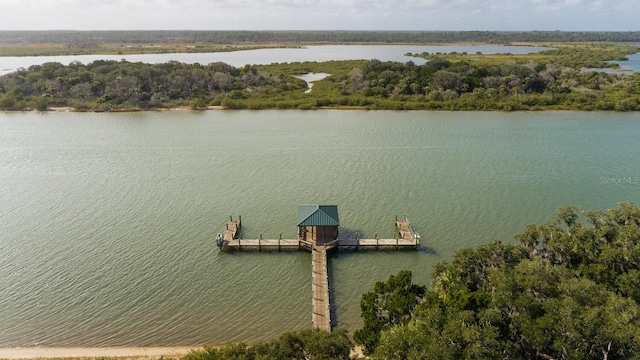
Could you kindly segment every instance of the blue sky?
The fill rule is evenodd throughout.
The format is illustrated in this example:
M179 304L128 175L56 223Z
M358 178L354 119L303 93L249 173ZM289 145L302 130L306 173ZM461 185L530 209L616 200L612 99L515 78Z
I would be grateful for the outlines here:
M640 0L434 0L0 0L0 30L35 30L58 29L83 30L151 30L155 29L202 30L499 30L518 31L541 30L584 31L640 31Z

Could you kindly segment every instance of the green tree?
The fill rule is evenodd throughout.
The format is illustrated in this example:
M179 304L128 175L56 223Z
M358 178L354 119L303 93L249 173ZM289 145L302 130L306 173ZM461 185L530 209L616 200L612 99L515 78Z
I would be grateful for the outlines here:
M404 270L396 275L390 276L387 282L376 282L373 292L366 293L362 296L361 303L362 316L364 321L364 325L362 329L357 330L354 334L354 339L356 343L364 346L364 354L370 354L374 350L378 343L380 336L380 332L386 328L396 325L402 325L408 323L412 316L412 311L418 303L425 292L426 288L412 283L412 272Z

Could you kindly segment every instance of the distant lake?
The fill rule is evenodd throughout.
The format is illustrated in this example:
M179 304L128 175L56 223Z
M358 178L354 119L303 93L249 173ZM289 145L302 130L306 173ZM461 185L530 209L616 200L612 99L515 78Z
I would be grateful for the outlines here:
M589 210L613 208L619 200L640 203L640 113L588 112L538 112L320 111L176 111L129 113L78 113L0 112L0 347L149 346L189 345L273 339L283 331L311 328L311 254L304 252L220 252L215 245L215 234L223 230L229 215L242 215L245 238L296 237L296 205L318 203L339 205L342 235L357 231L364 237L393 237L395 215L407 215L424 240L419 251L341 251L328 257L336 324L353 331L361 326L359 304L361 295L373 288L373 284L403 269L412 270L416 283L428 285L435 262L450 260L454 251L498 240L509 242L529 224L546 222L560 206L577 205Z
M606 68L598 69L586 69L590 70L609 73L616 74L629 74L635 72L640 72L640 52L635 54L627 55L628 60L622 61L611 61L611 63L616 63L621 67L628 70L623 71L610 69Z
M188 53L133 55L94 55L58 56L0 57L0 75L15 71L19 68L27 68L32 65L38 65L48 62L58 62L66 65L74 61L79 61L86 64L100 59L119 61L123 59L132 62L157 63L164 63L172 60L187 63L193 63L208 64L214 62L223 62L236 67L240 67L249 64L263 64L314 61L321 62L334 60L377 59L383 61L407 62L412 61L417 64L424 64L425 60L419 58L404 56L408 53L444 53L459 52L492 54L503 53L524 54L542 51L548 49L541 47L485 45L475 46L418 46L396 45L328 45L326 46L310 46L301 48L264 49L214 53Z

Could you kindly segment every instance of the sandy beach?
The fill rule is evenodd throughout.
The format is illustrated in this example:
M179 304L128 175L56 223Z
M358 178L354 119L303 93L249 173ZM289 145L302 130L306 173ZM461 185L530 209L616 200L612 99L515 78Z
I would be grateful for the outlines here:
M123 359L138 359L153 360L161 358L178 358L195 349L201 349L201 347L106 347L84 348L35 348L0 348L0 359L37 359L66 358L89 359L111 357L115 357ZM351 352L351 356L356 356L363 359L362 347L356 346Z
M88 358L109 357L132 358L143 358L154 359L162 357L177 358L186 354L196 347L108 347L86 348L35 348L0 348L0 359L25 359L48 358Z

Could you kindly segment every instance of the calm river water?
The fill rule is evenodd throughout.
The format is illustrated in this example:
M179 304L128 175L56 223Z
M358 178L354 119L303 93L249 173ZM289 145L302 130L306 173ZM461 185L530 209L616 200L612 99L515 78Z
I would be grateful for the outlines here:
M440 53L463 52L472 53L481 52L485 54L507 53L520 54L533 53L548 49L543 47L486 45L464 46L460 45L450 46L392 45L326 45L324 46L310 46L298 48L283 48L211 53L194 53L127 55L96 55L0 57L0 76L15 71L22 67L27 68L32 65L39 65L49 62L58 62L66 65L72 62L78 61L85 64L98 60L110 60L119 61L123 59L132 62L155 63L162 63L170 61L177 61L185 63L193 63L208 64L214 62L223 62L236 67L241 67L247 64L263 64L314 61L318 62L335 60L376 59L383 61L393 61L405 63L411 61L417 64L424 64L426 60L419 58L406 56L407 53L419 54L424 52L433 53Z
M213 240L231 214L243 216L246 237L296 236L296 205L306 203L338 204L343 232L358 231L365 236L392 236L395 215L408 214L416 230L423 235L423 246L418 252L344 252L332 255L329 263L337 324L353 331L360 326L359 305L360 295L372 288L373 283L406 268L413 271L416 283L429 284L433 264L450 259L454 251L498 239L508 242L528 224L546 221L562 205L578 205L588 209L606 209L621 201L640 202L640 114L595 112L484 113L328 111L260 111L156 112L117 114L67 113L0 113L0 347L192 345L230 341L254 341L275 338L281 331L311 327L311 261L308 253L220 253Z

